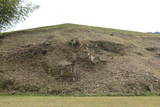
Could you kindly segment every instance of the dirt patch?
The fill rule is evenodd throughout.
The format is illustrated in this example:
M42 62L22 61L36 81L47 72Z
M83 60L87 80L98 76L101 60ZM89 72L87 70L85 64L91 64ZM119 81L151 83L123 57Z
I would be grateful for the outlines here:
M30 58L35 58L37 56L42 55L46 55L48 51L52 50L53 48L52 49L51 44L47 43L43 43L39 44L31 44L23 46L21 46L17 48L12 49L7 51L1 51L0 54L0 59L6 61L13 61L24 60Z
M51 66L51 65L46 62L41 63L42 66L46 73L54 77L58 80L62 81L66 81L70 82L77 81L78 79L78 75L77 73L75 64L72 64L74 63L67 61L64 60L60 61L56 64Z
M93 48L101 49L105 51L112 52L113 53L122 55L125 54L125 50L129 49L128 48L128 47L122 44L112 42L108 41L91 41L90 43L92 44L88 47Z
M147 51L155 52L159 52L160 50L160 48L156 47L151 47L153 48L146 48Z

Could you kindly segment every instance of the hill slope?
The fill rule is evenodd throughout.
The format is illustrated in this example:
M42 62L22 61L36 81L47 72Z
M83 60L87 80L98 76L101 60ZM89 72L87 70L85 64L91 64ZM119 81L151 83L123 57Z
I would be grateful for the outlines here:
M65 93L70 93L74 94L81 93L87 94L94 93L108 93L112 92L119 93L124 93L141 94L145 92L153 92L160 93L160 36L155 34L151 34L136 32L127 31L112 29L94 27L72 24L62 24L64 25L59 25L26 30L13 32L4 33L0 35L0 92L3 93L20 93L27 93L29 92L58 94Z

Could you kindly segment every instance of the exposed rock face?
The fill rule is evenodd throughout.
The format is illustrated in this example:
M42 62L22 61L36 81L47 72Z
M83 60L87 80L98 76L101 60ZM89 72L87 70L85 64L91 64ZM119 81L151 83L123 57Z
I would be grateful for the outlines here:
M64 61L60 61L58 64L58 66L60 74L59 73L60 79L66 80L65 81L69 80L70 81L77 81L78 80L78 76L76 71L75 64L74 64L70 62Z

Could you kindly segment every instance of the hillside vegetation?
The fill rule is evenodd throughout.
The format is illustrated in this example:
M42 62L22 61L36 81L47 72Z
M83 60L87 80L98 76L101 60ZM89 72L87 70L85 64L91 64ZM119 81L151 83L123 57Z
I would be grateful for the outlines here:
M115 93L139 95L150 92L160 94L160 35L156 34L151 34L136 32L112 29L103 28L80 25L72 24L63 24L61 25L51 26L19 31L3 33L0 34L0 93L8 93L12 94L17 93L31 93L54 94L86 94L109 93Z

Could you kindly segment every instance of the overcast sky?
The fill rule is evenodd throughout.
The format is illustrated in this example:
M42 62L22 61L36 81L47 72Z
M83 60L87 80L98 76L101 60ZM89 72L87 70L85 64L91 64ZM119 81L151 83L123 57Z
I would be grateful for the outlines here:
M53 25L65 23L71 23L88 25L120 29L138 31L146 32L153 31L160 31L160 0L26 0L28 1L40 5L40 8L36 11L31 14L30 15L25 22L17 24L17 26L11 30L15 30L24 29L37 27L44 26Z

